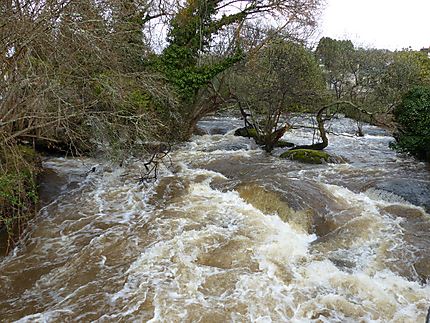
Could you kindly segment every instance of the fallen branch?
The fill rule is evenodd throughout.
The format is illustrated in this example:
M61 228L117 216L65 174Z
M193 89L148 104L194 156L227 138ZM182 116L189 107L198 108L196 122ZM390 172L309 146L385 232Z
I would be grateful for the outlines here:
M158 151L154 152L149 161L145 162L144 165L146 172L139 177L138 180L139 184L151 182L155 182L158 178L158 170L161 162L163 164L163 159L168 156L172 148L170 144L160 144L158 147Z

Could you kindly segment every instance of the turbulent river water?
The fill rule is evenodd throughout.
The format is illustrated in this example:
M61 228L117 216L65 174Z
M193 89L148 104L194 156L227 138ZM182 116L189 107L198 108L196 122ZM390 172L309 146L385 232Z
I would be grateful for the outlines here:
M430 170L426 165L395 153L387 147L392 138L381 129L365 125L365 137L354 137L354 123L347 119L338 119L331 129L342 136L330 135L329 153L345 158L348 162L340 164L306 165L278 158L280 150L268 155L247 138L233 137L232 130L242 122L232 118L207 118L198 125L206 133L175 149L155 183L139 184L137 179L143 168L142 162L135 160L122 167L97 164L96 160L52 158L43 162L47 170L41 193L45 205L30 226L23 242L11 255L0 260L0 320L25 322L88 321L111 322L145 321L158 322L424 322L430 303L430 254L430 218L426 207L414 202L418 195L416 188L430 185ZM304 130L293 130L284 139L298 143L310 143L313 134ZM425 191L421 195L425 199L430 193Z

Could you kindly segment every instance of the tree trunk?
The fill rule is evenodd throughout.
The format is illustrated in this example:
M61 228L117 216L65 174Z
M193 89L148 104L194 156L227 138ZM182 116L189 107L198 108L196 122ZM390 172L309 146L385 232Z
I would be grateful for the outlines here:
M284 125L284 126L276 130L272 133L271 134L267 134L265 140L265 145L264 149L268 152L271 152L278 142L280 140L287 130L288 129L288 125Z

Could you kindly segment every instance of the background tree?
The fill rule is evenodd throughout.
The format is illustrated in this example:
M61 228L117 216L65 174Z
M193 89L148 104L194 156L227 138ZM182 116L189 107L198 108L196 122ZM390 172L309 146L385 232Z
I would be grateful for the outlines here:
M351 85L352 80L351 77L351 69L355 70L356 68L354 56L354 44L349 40L336 40L328 37L321 38L316 49L315 54L320 64L322 64L324 68L324 73L326 81L329 87L334 93L335 99L340 100L344 97L345 93Z
M405 94L413 88L417 86L430 85L430 59L424 53L405 50L392 53L392 58L385 68L383 72L382 82L378 88L378 94L384 98L389 111L399 104Z
M350 40L337 40L329 38L321 38L315 53L323 67L327 83L333 94L334 100L348 100L372 113L390 113L394 106L399 103L403 95L415 86L419 85L428 84L430 77L429 58L421 52L407 51L391 52L387 50L383 50L368 48L355 48Z
M422 156L426 150L421 140L427 140L427 134L420 129L415 134L411 129L411 124L406 121L408 117L419 125L427 119L422 113L426 110L413 100L425 97L424 90L412 90L417 86L430 86L430 60L424 53L407 50L395 52L384 50L354 48L350 41L341 41L328 38L322 38L315 53L324 67L327 84L332 92L333 100L345 101L345 104L335 105L335 109L343 112L357 121L358 129L361 134L361 120L379 123L395 129L396 125L391 122L394 107L397 107L394 114L398 126L398 148L408 150L414 154ZM413 117L419 115L419 120Z

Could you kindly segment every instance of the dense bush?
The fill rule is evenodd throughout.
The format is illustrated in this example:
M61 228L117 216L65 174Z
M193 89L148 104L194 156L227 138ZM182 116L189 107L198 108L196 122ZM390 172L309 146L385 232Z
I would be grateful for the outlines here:
M398 124L398 131L395 137L396 137L397 143L393 146L402 151L408 152L422 159L430 160L430 87L416 87L410 91L404 96L402 101L396 108L394 112L395 119Z

